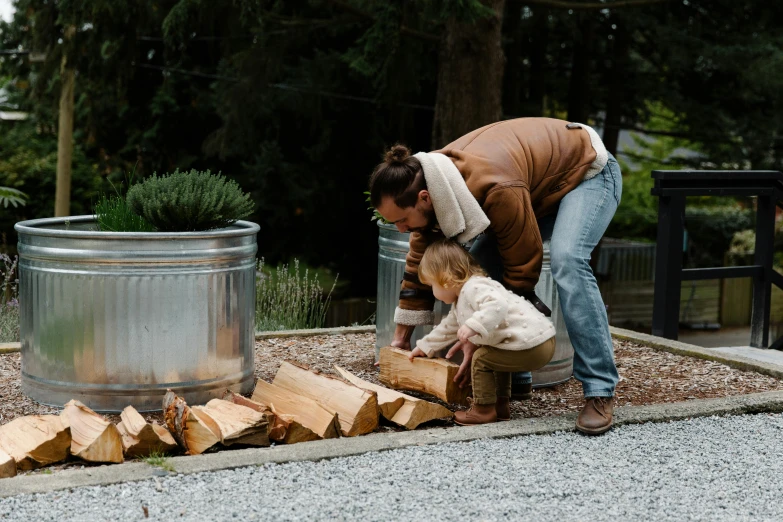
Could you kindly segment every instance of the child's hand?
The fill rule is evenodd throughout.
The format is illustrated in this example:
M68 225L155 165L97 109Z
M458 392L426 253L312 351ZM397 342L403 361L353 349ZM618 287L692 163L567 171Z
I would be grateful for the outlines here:
M412 350L408 356L409 360L412 362L413 358L416 357L428 357L426 356L428 355L419 348L417 347Z
M464 342L468 341L469 338L473 336L478 335L475 331L467 326L464 325L459 328L457 334L460 341Z

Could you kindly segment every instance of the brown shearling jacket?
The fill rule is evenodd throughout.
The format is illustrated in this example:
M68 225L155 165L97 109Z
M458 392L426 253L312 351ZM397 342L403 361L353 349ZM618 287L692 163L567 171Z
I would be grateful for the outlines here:
M587 130L570 122L548 118L521 118L491 124L471 132L437 151L449 157L462 175L471 193L477 200L490 222L487 232L495 235L504 266L503 284L516 293L532 291L539 278L543 256L542 241L536 220L552 212L563 197L581 183L597 156ZM412 232L399 305L402 310L423 311L432 309L434 300L429 287L418 283L418 265L427 246L443 235L437 231L422 233Z

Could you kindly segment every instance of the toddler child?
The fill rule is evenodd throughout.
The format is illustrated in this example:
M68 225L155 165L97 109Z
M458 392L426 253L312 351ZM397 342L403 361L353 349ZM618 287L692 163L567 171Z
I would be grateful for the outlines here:
M435 242L427 248L419 264L418 275L421 282L431 286L435 297L447 304L453 304L449 313L428 335L418 341L409 357L433 357L436 353L457 341L469 341L479 347L474 353L471 364L471 376L473 391L473 403L467 411L456 412L455 421L461 425L481 424L510 419L509 399L511 392L511 372L538 370L553 358L555 346L555 329L552 323L530 303L487 276L474 258L457 243L447 239Z

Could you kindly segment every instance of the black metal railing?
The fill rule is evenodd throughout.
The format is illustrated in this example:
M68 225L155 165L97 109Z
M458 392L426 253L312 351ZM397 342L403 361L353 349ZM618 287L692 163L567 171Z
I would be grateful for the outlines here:
M777 206L783 207L783 173L778 171L652 171L655 183L651 193L659 198L659 207L652 334L677 340L679 323L680 291L682 281L704 279L752 277L753 286L750 347L766 348L769 344L769 334L772 284L783 290L783 276L773 269L775 219ZM753 265L732 267L683 269L683 249L685 204L687 196L757 196L757 210L755 248ZM783 350L783 336L768 347Z

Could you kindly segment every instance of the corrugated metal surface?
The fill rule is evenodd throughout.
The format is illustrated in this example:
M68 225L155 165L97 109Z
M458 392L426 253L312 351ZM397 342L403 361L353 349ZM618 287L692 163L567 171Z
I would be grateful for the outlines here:
M97 411L120 411L129 404L140 410L159 410L166 387L174 390L192 404L203 403L228 387L249 392L253 385L255 290L255 262L257 225L243 221L228 229L199 233L151 233L143 234L96 232L91 216L30 221L19 223L22 380L24 392L41 403L60 406L74 397Z
M395 326L394 320L394 311L398 303L398 297L405 264L405 258L409 247L408 242L409 234L400 233L394 227L379 225L379 246L376 323L376 358L381 347L389 345L393 338ZM569 379L573 371L573 350L560 308L556 287L551 276L549 257L549 244L545 243L544 261L539 282L535 289L537 294L553 311L552 319L557 330L556 347L553 359L547 366L533 373L533 382L536 387L550 386ZM432 327L417 326L410 344L415 347L415 341L430 332ZM436 324L440 321L443 315L447 314L450 307L436 300Z
M618 281L633 281L654 280L656 245L606 238L602 241L599 251L598 263L596 269L597 274L605 280Z

